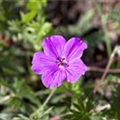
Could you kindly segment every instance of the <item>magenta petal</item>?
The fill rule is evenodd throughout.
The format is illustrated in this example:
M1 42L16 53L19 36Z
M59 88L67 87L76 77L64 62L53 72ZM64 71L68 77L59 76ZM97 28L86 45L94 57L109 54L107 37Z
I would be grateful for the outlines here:
M73 37L75 38L71 38L66 44L64 48L63 55L65 58L66 56L66 59L69 59L67 60L75 58L80 58L82 56L83 52L87 47L86 43L85 43L79 38Z
M54 67L53 69L52 67L42 75L42 83L43 83L45 87L49 88L58 87L63 83L61 82L65 79L65 75L64 71L59 70L59 69Z
M75 83L82 75L84 75L87 69L86 65L81 61L83 60L78 59L74 59L69 62L69 67L66 69L67 81L71 83Z
M47 71L45 70L52 66L55 66L56 65L54 59L48 57L41 52L36 52L33 56L32 65L31 69L33 69L31 70L37 74L41 74L45 71Z
M50 37L48 37L45 39L44 40L42 45L44 50L45 55L55 57L53 58L57 58L60 57L64 48L65 42L65 40L62 36L58 35L54 35Z

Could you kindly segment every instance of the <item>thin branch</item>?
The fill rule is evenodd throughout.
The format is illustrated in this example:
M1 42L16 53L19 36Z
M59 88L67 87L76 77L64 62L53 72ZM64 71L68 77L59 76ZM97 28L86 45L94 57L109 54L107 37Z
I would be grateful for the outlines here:
M106 109L108 110L112 107L111 106L110 104L106 104L102 106L99 106L91 110L90 113L97 113Z
M0 104L14 97L16 95L12 94L9 94L11 95L8 95L4 97L1 99L0 100Z
M100 87L104 80L107 74L112 63L115 55L118 51L120 48L120 46L116 46L113 51L111 55L107 65L103 74L100 80L96 82L95 88L94 89L94 93L98 92L100 88Z
M91 67L93 66L89 66L87 70L88 71L92 71L104 73L106 70L106 69L98 67L93 67L95 66ZM108 68L107 73L120 73L120 69L109 69Z

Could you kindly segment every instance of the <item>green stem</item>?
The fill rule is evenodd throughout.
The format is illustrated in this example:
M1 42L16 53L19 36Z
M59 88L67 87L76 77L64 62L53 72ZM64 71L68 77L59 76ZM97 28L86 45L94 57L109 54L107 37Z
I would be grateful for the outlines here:
M94 4L95 3L98 13L99 13L102 26L104 34L104 38L107 50L108 57L110 57L112 50L110 40L108 35L107 24L107 18L109 18L102 13L102 9L98 2L96 1L98 0L93 0Z
M51 92L45 101L42 106L39 107L37 111L36 111L30 116L31 120L39 120L41 118L39 116L41 112L43 112L44 109L47 104L55 92L57 88L53 88Z
M49 95L44 103L43 103L42 107L44 108L51 98L55 92L56 90L56 88L54 88Z

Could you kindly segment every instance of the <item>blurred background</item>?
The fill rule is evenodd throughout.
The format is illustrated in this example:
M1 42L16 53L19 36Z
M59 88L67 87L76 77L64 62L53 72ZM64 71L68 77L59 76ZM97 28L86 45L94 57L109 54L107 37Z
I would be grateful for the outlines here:
M120 120L120 46L120 0L0 0L0 120ZM84 53L82 59L88 67L88 70L85 75L76 83L72 85L68 83L63 83L63 85L56 90L55 93L44 108L39 110L40 106L42 105L49 94L50 94L51 90L46 88L42 85L40 76L35 75L31 70L31 62L33 54L37 51L42 51L42 47L41 45L44 38L54 34L59 34L64 36L67 40L73 36L77 36L83 39L83 41L87 43L88 48ZM33 117L37 110L39 113L37 117Z

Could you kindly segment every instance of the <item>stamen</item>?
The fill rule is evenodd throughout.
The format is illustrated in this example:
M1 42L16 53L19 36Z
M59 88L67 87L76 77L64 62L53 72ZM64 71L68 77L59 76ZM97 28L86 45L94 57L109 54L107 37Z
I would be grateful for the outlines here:
M65 58L57 58L56 64L57 62L58 66L58 67L62 69L65 68L69 66L65 60Z

